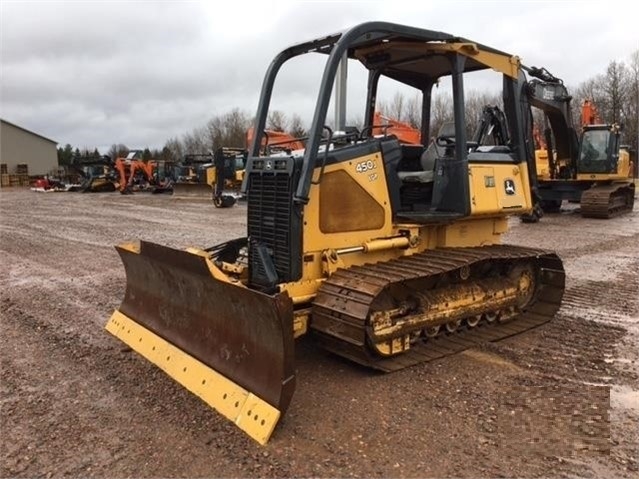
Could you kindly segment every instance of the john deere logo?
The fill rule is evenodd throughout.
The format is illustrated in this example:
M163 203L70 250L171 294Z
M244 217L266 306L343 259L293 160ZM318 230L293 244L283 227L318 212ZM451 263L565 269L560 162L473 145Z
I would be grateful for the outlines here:
M506 179L504 182L505 193L508 195L514 195L516 192L515 186L515 182L511 179Z

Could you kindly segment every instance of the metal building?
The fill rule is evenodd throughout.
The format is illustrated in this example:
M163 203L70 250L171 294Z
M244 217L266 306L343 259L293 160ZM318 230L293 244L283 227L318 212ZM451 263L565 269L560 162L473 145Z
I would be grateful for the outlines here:
M23 165L27 165L29 176L47 175L57 168L57 142L0 118L0 163L4 174L15 174L26 173Z

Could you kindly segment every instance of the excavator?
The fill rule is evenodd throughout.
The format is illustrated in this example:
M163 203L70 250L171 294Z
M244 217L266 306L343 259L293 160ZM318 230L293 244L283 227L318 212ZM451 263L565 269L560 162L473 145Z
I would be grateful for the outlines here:
M173 163L165 160L146 160L138 159L131 162L131 175L129 178L129 185L135 184L136 180L141 183L142 190L149 191L154 194L168 193L172 193L173 189L173 182L172 175Z
M247 198L247 234L210 247L176 249L147 241L135 241L117 246L127 276L124 299L105 326L107 330L231 421L260 444L265 444L292 400L296 382L295 339L307 334L328 351L375 370L392 372L527 331L551 320L560 306L566 284L562 260L551 251L500 243L508 227L508 217L533 210L529 176L534 173L533 151L527 141L533 127L521 110L527 83L517 56L450 34L384 22L370 22L289 47L275 57L264 78L253 131L264 131L274 85L281 66L292 58L308 54L325 60L312 123L304 149L270 156L260 155L263 133L256 134L250 146L242 189ZM503 102L510 139L509 146L474 148L466 133L464 90L467 73L492 69L503 88ZM372 134L378 82L385 77L416 89L422 98L421 143L402 144L394 134ZM334 83L342 82L343 63L367 69L365 126L359 134L351 129L328 127L326 119ZM431 90L441 78L451 78L455 120L439 130L435 142L430 143Z
M622 127L617 124L606 124L601 121L592 102L587 99L581 107L581 133L579 137L573 123L570 103L572 98L561 80L543 68L524 67L533 78L529 83L527 91L528 103L543 112L545 127L543 142L537 137L540 148L536 149L535 155L540 206L546 212L558 212L564 200L580 202L581 216L606 219L633 211L635 187L633 180L634 166L631 160L629 147L622 144Z
M166 174L167 164L163 163L161 169L159 163L154 160L143 161L142 156L142 150L130 150L125 158L117 158L114 163L114 167L118 174L118 188L121 194L132 194L136 191L149 191L155 194L172 192L173 184L170 174Z

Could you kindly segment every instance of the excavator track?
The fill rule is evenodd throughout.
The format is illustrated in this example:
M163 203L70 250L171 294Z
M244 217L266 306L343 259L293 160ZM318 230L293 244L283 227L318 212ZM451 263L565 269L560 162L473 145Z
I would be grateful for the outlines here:
M594 186L582 193L580 204L581 206L581 215L585 217L598 218L606 219L627 213L633 210L635 189L633 183L629 182L607 184Z
M323 347L339 355L371 368L389 372L450 355L486 342L491 342L515 335L550 321L560 306L565 287L565 275L562 262L557 255L541 250L505 245L480 247L436 249L386 262L352 267L338 271L325 281L313 303L311 327ZM466 288L469 282L475 282L466 317L463 310L455 315L431 319L432 328L404 327L388 341L396 345L398 341L406 349L396 354L383 355L374 347L375 333L372 318L378 315L384 304L384 296L408 297L406 293L427 285L428 290L416 293L434 298L447 288ZM482 305L473 301L488 292L491 301L506 301L505 296L496 291L490 291L490 285L503 281L504 272L519 269L531 271L531 286L524 305L478 314ZM416 309L428 310L429 306L423 304ZM389 328L399 327L396 320ZM448 310L449 303L444 301L443 306ZM411 342L400 339L409 337Z

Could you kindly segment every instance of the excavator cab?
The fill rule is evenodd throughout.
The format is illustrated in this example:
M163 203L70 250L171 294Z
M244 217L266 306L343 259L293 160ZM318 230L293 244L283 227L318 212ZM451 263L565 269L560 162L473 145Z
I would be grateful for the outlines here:
M607 174L616 173L619 147L619 133L614 133L609 126L604 125L595 127L591 126L584 129L580 140L577 169L579 173L583 174L588 173Z
M564 285L563 265L554 253L500 244L501 235L508 230L508 215L531 211L529 151L525 139L526 124L520 110L524 85L517 57L449 34L383 22L371 22L289 47L275 57L264 78L242 185L247 201L247 235L213 246L179 250L144 241L117 246L127 275L126 297L107 325L108 330L236 424L259 443L266 442L290 403L295 387L295 338L308 334L329 351L380 371L392 371L458 352L473 345L510 336L549 321L560 306ZM318 54L325 64L305 147L266 156L261 151L274 84L282 65L293 57ZM503 86L505 124L509 134L509 144L479 150L466 136L464 80L468 72L495 69ZM421 144L403 144L394 134L373 134L378 84L382 76L418 90L422 97ZM336 130L327 124L327 114L339 64L345 60L364 66L368 74L365 126L361 132ZM441 78L450 78L454 113L453 122L440 131L430 147L431 91Z

